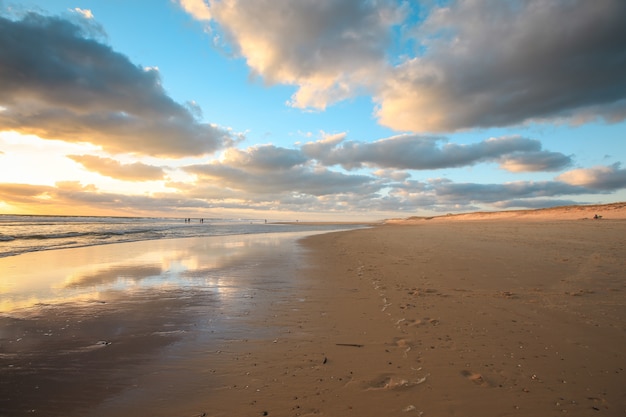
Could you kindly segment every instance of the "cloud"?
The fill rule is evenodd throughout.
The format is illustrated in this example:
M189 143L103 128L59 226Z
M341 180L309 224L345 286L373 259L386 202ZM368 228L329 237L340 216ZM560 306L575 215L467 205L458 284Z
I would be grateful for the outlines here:
M296 0L226 0L205 2L198 0L179 0L181 6L198 20L211 20L214 31L223 35L223 41L233 48L235 53L245 58L252 71L269 83L279 83L299 86L289 103L295 107L323 109L329 104L354 95L363 86L370 86L385 67L385 53L391 43L392 27L400 23L405 12L404 7L392 0L377 0L373 1L351 0L304 1Z
M271 145L249 147L247 150L231 149L227 150L222 160L206 164L191 165L184 168L186 172L197 175L202 183L206 181L219 184L230 189L243 191L252 194L299 194L321 196L338 193L360 193L368 195L378 190L380 186L376 184L372 177L364 175L349 175L338 172L331 171L325 168L311 165L308 160L300 151L278 147Z
M84 18L85 19L92 19L95 17L94 16L91 10L87 9L82 9L77 7L77 8L72 9L71 11L78 14Z
M403 181L408 180L411 176L407 172L403 171L388 169L380 169L373 172L373 175L394 181Z
M163 168L149 165L138 162L130 164L121 164L120 162L110 158L104 158L91 155L68 155L69 158L82 165L88 170L97 172L102 175L113 178L129 181L143 181L160 180L164 179L165 175Z
M501 168L511 172L534 172L557 171L570 165L572 161L571 157L558 152L540 151L535 152L524 152L526 153L517 152L501 157L499 161Z
M465 128L513 125L533 120L568 118L576 124L599 116L610 122L622 121L626 116L626 57L623 52L626 48L626 2L619 0L600 0L592 2L584 0L530 0L524 1L504 0L457 0L433 10L423 24L415 28L414 37L422 53L412 57L396 67L375 98L379 106L376 113L381 124L398 130L421 131L452 131Z
M375 111L380 123L398 131L425 132L447 132L470 128L514 125L531 121L560 120L582 123L598 117L613 123L626 118L626 59L623 53L626 46L626 3L622 0L524 0L454 0L443 2L401 2L389 0L329 0L321 2L294 0L179 0L180 5L195 18L207 22L221 43L246 60L253 73L271 84L278 83L298 86L289 103L298 108L324 109L327 105L360 94L372 94L377 105Z
M0 183L0 202L4 202L10 205L24 207L31 211L34 206L40 212L44 212L48 214L82 214L87 210L91 213L110 214L119 215L126 212L131 213L175 213L188 208L196 208L209 209L210 205L207 201L190 198L185 198L178 194L128 195L119 193L103 192L93 185L84 185L77 181L57 182L54 186L8 183Z
M557 181L519 181L501 184L487 184L443 182L436 184L435 188L436 194L440 203L452 204L465 204L469 203L478 204L491 204L514 199L531 199L544 197L550 197L568 195L578 195L598 192L580 186L572 185Z
M571 158L559 153L543 151L540 141L517 136L509 137L491 138L477 143L465 145L450 143L446 138L411 135L401 135L376 141L371 143L350 141L344 141L346 135L336 135L317 142L312 142L302 145L303 153L327 166L340 165L347 169L361 168L365 165L383 168L425 170L468 166L481 162L500 162L502 168L516 172L527 171L557 170L571 164Z
M424 181L410 180L388 184L390 191L386 197L375 202L378 209L384 207L391 211L399 211L416 212L427 211L444 213L483 210L490 208L500 210L510 208L538 208L582 203L562 198L595 194L605 194L612 191L595 189L584 186L569 184L557 179L550 181L518 181L500 184L496 183L462 183L443 178L432 178Z
M273 170L259 162L273 152L278 159L284 150L269 146L259 153L254 147L241 152L248 155L230 155L224 161L186 167L187 171L196 175L198 180L166 184L177 191L147 195L129 195L101 191L93 185L84 185L76 181L59 182L54 186L0 183L0 201L15 206L33 207L56 213L79 213L87 209L104 214L118 213L201 213L208 210L271 211L279 212L365 214L371 216L382 213L456 212L474 210L514 208L537 208L576 203L564 197L611 193L619 188L626 188L622 171L616 166L584 171L588 171L583 184L571 184L558 178L552 181L520 181L501 184L459 183L443 178L434 178L422 181L412 180L383 170L378 176L352 175L335 172L307 163L285 162L280 170ZM598 181L608 181L609 178L623 178L611 188L598 186ZM293 154L284 158L293 161Z
M184 10L190 14L195 18L199 20L210 20L212 17L209 7L204 0L179 0L179 3Z
M599 166L591 168L581 169L577 169L566 172L558 176L557 179L565 183L577 186L582 186L597 190L616 190L626 188L626 169L620 169L621 163L616 163L609 166Z
M285 171L306 163L308 160L301 152L297 150L278 147L271 145L260 145L247 148L247 150L229 149L225 152L223 160L224 164L237 167L244 167L251 172L268 173L275 173Z
M163 89L158 71L133 64L127 57L90 37L83 27L64 19L30 13L21 20L13 21L0 16L0 92L0 130L14 130L24 134L34 134L47 139L58 139L70 142L91 142L112 153L128 153L175 157L210 153L231 145L239 139L229 131L197 120L186 106L175 102Z
M36 199L44 198L49 193L54 191L54 187L28 184L4 183L0 183L0 201L15 203L29 203Z
M221 207L304 211L393 212L412 212L423 210L446 212L481 209L486 206L499 207L510 203L521 204L526 200L531 208L554 197L605 193L607 191L561 181L519 181L502 184L458 183L446 179L436 178L423 181L412 180L407 173L389 168L378 169L371 175L353 175L333 171L319 165L315 158L325 159L345 138L344 134L328 136L309 145L318 153L314 158L306 149L287 149L269 145L251 147L245 150L229 149L221 160L210 163L187 166L186 171L197 176L196 183L180 184L180 191L187 196L197 198L208 198ZM482 159L500 161L504 156L527 150L531 157L519 163L531 164L532 156L538 159L536 165L549 166L550 153L542 154L540 142L524 138L514 137L491 139L472 145L450 145L444 140L429 139L422 143L423 158L430 167L457 164L466 165ZM387 153L387 145L371 148L359 143L354 146L366 146L360 152L346 152L345 155L358 155L362 158L351 162L368 160L365 155L376 155L389 161L396 157ZM404 150L404 154L421 155L412 151L391 140L392 145Z

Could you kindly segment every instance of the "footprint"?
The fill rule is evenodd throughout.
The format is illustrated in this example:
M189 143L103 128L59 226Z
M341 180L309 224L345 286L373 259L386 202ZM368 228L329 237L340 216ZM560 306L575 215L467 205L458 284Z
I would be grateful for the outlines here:
M485 380L481 374L473 372L467 370L463 370L460 374L477 385L485 387L489 387L489 383Z
M403 348L411 347L412 343L408 340L403 338L397 338L394 340L394 344L398 347Z
M427 377L426 376L412 380L400 377L387 374L384 374L369 382L364 385L364 389L367 391L374 390L393 390L398 389L409 388L421 384L426 381Z
M427 324L429 324L433 326L436 326L440 324L440 320L436 319L432 319L428 317L426 317L422 319L406 320L405 326L419 326Z
M497 294L498 298L499 297L507 299L518 299L519 297L518 295L512 292L508 291L502 291Z
M406 339L396 339L395 341L395 345L403 350L404 356L405 357L407 357L408 352L411 351L413 344L412 342Z
M592 401L594 405L591 408L597 411L600 411L600 409L609 409L607 401L603 398L593 397L587 397L588 400Z

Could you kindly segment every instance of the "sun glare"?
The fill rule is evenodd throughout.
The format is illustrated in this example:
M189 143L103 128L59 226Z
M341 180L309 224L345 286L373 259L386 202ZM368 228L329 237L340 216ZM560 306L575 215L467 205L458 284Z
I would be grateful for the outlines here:
M53 140L45 140L33 135L23 135L17 132L10 132L0 132L0 143L2 150L0 157L1 164L3 168L0 172L0 182L43 185L52 185L56 182L84 177L84 173L80 171L74 162L65 157L69 154L82 154L99 149L93 145L81 144L74 144Z

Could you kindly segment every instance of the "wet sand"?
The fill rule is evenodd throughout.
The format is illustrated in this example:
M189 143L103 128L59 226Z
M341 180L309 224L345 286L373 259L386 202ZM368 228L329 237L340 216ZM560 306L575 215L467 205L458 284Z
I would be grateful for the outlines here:
M282 246L258 254L251 268L233 275L254 277L228 299L213 291L197 291L197 286L114 294L118 296L94 301L90 315L58 305L36 309L33 315L2 315L0 399L0 415L181 416L535 416L539 415L614 416L626 414L626 262L624 241L626 220L615 215L600 220L514 219L457 221L413 219L367 229L313 236L292 247ZM59 346L51 342L63 323L71 323L74 337L58 338ZM29 348L15 346L29 339Z
M205 399L224 385L215 375L214 363L222 362L223 346L250 338L264 340L279 332L271 321L274 307L294 298L299 285L294 276L302 264L303 250L295 243L303 234L289 233L150 241L41 252L0 259L1 282L0 295L0 416L103 416L120 415L184 416L199 415L198 409L207 405Z

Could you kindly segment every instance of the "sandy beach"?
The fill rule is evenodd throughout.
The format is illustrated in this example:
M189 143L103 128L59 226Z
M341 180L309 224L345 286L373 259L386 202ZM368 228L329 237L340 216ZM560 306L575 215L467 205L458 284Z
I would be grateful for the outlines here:
M532 219L508 215L400 219L366 229L315 235L301 241L289 240L255 252L248 250L222 256L221 266L194 268L194 278L221 277L230 283L165 286L109 292L59 304L49 303L0 315L0 415L117 416L530 416L622 416L626 414L626 283L626 214L623 206L593 207L567 217L572 208L535 212ZM151 271L126 269L125 275L166 276L172 265ZM50 251L58 264L67 264L80 250ZM111 275L90 273L74 281L75 285L98 282ZM51 255L40 253L26 260L52 263ZM179 249L204 253L206 248L198 243ZM202 285L222 291L199 291ZM173 249L156 246L157 254Z

